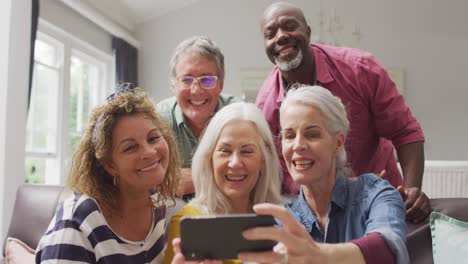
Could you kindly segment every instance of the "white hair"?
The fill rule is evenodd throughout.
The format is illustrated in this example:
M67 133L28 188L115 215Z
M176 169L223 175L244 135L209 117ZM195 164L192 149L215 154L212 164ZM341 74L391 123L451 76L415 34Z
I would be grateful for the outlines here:
M317 108L324 116L327 131L332 135L336 136L341 133L347 135L349 128L349 123L346 110L340 98L334 95L328 90L320 86L305 86L297 85L298 88L291 88L288 92L285 99L284 99L280 108L280 115L282 115L286 108L291 104L300 103L307 106L311 106ZM336 160L336 164L337 172L343 175L350 175L351 171L347 165L346 151L343 145L343 147L337 155Z
M192 174L195 190L195 198L189 203L199 208L206 214L225 214L233 211L228 199L220 190L215 182L214 170L212 164L212 156L219 138L220 132L226 124L234 120L243 120L251 122L256 126L256 131L261 137L260 147L264 158L265 163L250 197L252 204L267 202L272 203L281 203L281 197L280 192L282 179L281 168L270 129L268 124L261 110L255 105L251 103L239 102L224 107L216 113L205 130L192 160ZM253 133L253 131L246 131L246 133Z

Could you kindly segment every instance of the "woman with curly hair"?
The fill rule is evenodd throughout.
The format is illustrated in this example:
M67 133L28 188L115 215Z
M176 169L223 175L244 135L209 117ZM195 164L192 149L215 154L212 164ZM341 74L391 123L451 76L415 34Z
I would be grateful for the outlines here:
M39 243L36 253L36 264L49 261L93 263L161 263L166 241L165 230L166 200L173 200L179 175L180 160L172 130L155 111L155 107L148 95L139 88L135 88L130 84L120 85L117 92L108 97L105 103L95 109L91 115L89 123L74 156L67 184L70 194L58 209L47 230Z

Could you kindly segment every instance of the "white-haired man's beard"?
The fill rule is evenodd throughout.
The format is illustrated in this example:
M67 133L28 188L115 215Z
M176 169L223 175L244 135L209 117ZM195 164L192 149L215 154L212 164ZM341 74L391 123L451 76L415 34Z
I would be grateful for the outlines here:
M281 71L290 71L295 69L298 68L302 61L303 57L302 51L300 48L296 56L296 57L289 61L281 61L277 59L279 58L275 58L275 64L279 67Z

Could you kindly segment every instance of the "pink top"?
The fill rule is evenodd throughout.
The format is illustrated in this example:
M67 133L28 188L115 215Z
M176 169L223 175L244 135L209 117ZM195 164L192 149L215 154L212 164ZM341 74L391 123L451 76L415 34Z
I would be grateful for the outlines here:
M356 176L365 173L378 173L385 169L385 178L395 187L404 183L398 169L393 149L409 143L424 141L424 137L421 127L411 112L404 99L397 90L395 85L384 68L375 59L370 53L350 48L312 44L311 47L313 51L317 74L317 85L324 87L340 98L346 107L350 124L350 128L345 146L347 153L347 158ZM276 140L283 170L283 188L288 193L297 193L298 187L293 183L282 158L280 140L279 107L285 96L284 82L280 71L276 65L264 82L257 97L256 104L262 109Z

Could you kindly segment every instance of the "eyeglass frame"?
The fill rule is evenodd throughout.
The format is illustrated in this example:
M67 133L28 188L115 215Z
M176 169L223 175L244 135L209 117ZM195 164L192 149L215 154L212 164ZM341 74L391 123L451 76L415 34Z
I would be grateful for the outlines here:
M177 82L181 82L182 77L183 78L187 78L188 77L193 79L192 83L187 88L183 82L182 81L181 89L187 90L185 89L191 89L197 82L201 88L206 90L210 90L215 88L219 79L220 78L216 75L205 75L197 77L192 76L188 75L184 75L182 76L176 77L175 80ZM214 78L214 83L213 87L207 88L202 86L201 78L211 77Z

